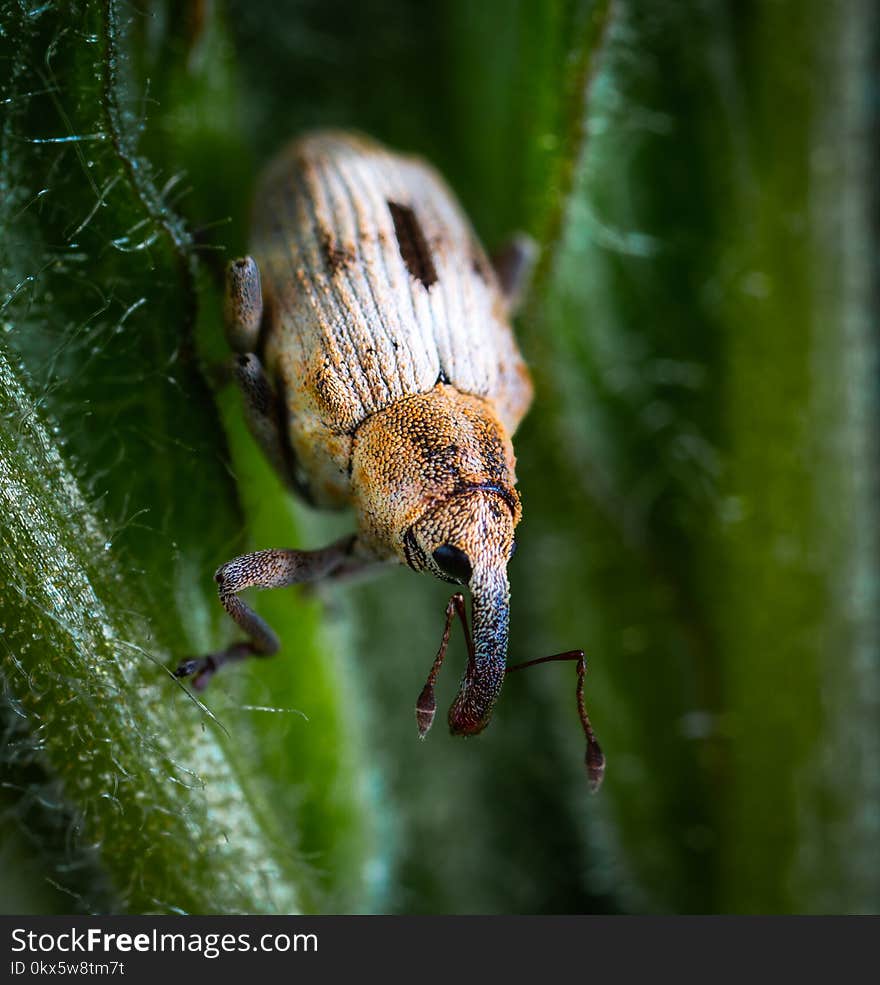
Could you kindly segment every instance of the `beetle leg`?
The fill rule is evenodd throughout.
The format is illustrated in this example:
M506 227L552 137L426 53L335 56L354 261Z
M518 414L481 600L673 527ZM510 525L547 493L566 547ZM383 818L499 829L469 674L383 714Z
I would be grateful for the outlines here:
M492 263L507 305L508 313L512 315L517 312L528 290L537 260L538 246L530 236L522 233L516 235L497 252L492 255Z
M251 256L229 262L226 271L225 319L227 338L231 347L239 353L235 361L234 374L244 400L245 414L248 426L274 468L292 490L311 503L311 497L307 483L299 476L295 454L286 431L283 402L279 400L265 373L262 363L254 351L258 346L263 309L259 268Z
M355 555L356 537L351 535L322 549L314 550L268 549L239 556L221 566L215 574L220 602L228 613L249 638L234 644L222 651L181 661L174 673L176 677L191 677L195 689L203 689L212 676L223 664L254 656L269 656L277 652L280 646L278 637L268 624L238 597L238 593L249 587L275 588L316 581L333 576L338 571L349 572L360 559Z
M254 353L242 353L235 358L234 374L243 398L246 421L251 432L276 471L290 488L308 502L313 502L307 482L300 476L297 459L284 425L285 411L284 406L270 384L260 360Z
M257 349L263 313L262 291L259 270L255 260L249 256L231 261L226 267L224 316L227 339L231 348L237 352L246 353Z

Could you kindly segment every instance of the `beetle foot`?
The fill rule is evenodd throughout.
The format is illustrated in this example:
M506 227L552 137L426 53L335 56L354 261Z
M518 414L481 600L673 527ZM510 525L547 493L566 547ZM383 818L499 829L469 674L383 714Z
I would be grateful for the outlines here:
M196 690L200 691L206 688L211 679L224 664L243 659L255 653L253 646L245 642L232 645L225 650L200 657L188 658L181 661L173 672L173 676L178 679L189 678L191 686Z
M173 673L176 679L190 678L190 684L196 690L203 690L219 668L214 656L210 655L202 658L189 658L180 662Z

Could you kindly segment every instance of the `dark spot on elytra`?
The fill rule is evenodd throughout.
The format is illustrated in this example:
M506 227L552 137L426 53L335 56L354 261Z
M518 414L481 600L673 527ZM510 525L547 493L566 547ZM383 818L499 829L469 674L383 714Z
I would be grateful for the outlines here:
M450 381L444 370L441 369L438 375L436 383L441 384L448 385Z
M351 264L354 260L351 251L337 245L329 232L323 231L321 237L321 247L325 263L330 274L333 275L346 266Z
M415 213L410 207L389 201L388 206L393 222L401 256L410 274L427 289L439 280L426 237Z

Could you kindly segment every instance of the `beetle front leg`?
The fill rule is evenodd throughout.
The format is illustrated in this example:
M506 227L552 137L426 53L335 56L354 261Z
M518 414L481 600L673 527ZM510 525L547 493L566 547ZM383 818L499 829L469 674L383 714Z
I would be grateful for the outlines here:
M337 571L349 573L354 565L364 563L355 554L356 536L349 536L321 550L268 549L240 556L222 565L215 574L220 602L228 613L249 638L234 644L222 651L182 661L174 671L175 677L191 677L194 688L202 689L222 665L252 656L269 656L277 652L280 646L278 637L268 624L237 596L247 588L279 588L333 577Z

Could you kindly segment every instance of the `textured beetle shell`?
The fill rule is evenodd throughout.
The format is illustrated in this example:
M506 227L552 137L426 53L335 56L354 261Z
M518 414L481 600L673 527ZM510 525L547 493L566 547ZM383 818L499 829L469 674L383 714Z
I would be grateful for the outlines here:
M282 393L291 443L316 505L338 508L351 502L353 437L365 420L405 399L428 393L440 384L484 401L488 415L510 436L528 408L533 390L509 324L505 301L494 272L467 219L440 176L421 160L392 153L365 137L340 132L318 132L292 143L270 166L256 194L252 251L261 269L267 325L262 334L262 354L269 376ZM513 460L508 441L505 451L512 481Z
M488 500L506 501L511 534L522 513L515 487L515 461L512 444L485 399L459 393L453 386L440 383L427 393L403 399L369 418L354 436L351 472L362 543L377 557L399 554L413 567L403 542L403 535L434 506L479 489L491 491ZM508 530L504 525L481 531L480 543L467 544L474 558L487 551L487 541ZM507 554L507 544L501 549L505 561Z

